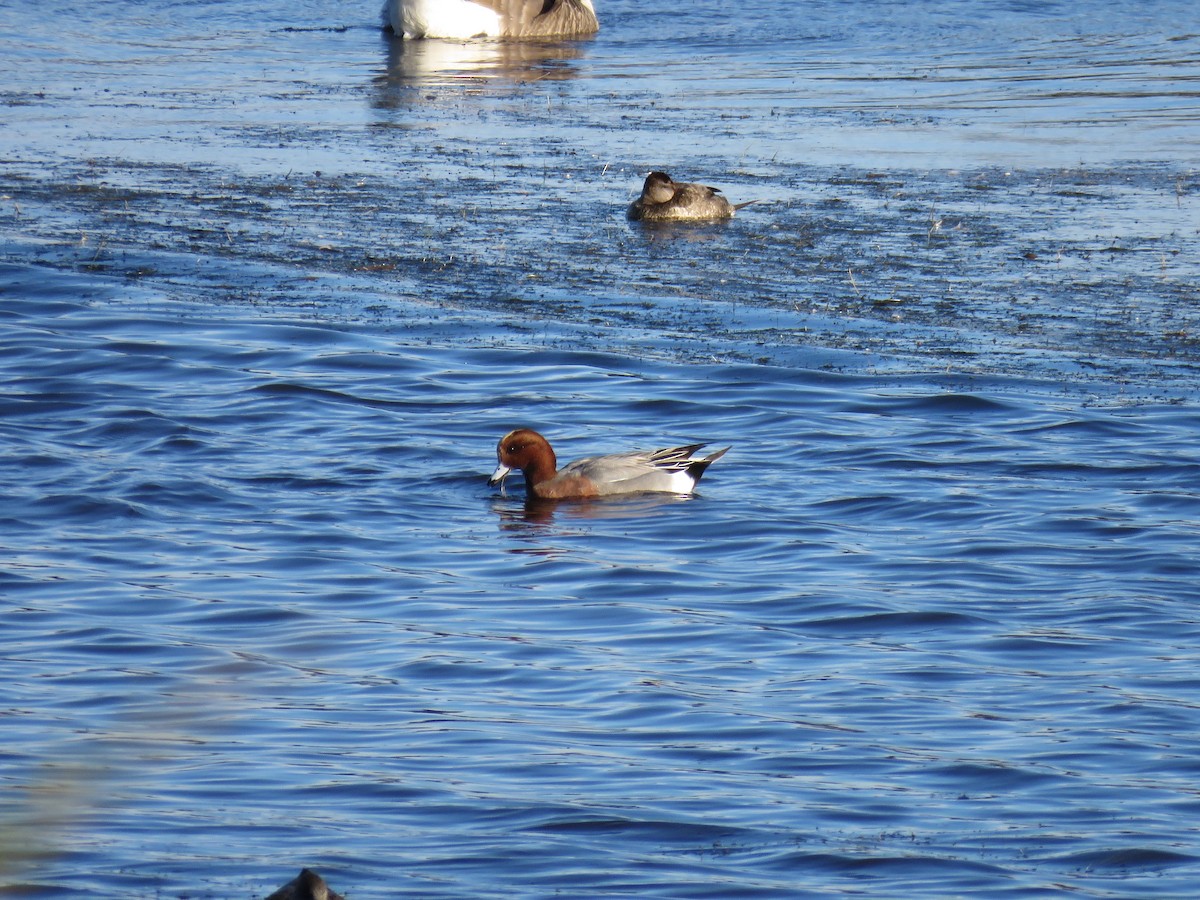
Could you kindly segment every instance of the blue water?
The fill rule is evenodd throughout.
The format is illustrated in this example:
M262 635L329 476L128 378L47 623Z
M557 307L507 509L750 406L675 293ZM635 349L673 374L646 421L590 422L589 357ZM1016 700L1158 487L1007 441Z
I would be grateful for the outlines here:
M0 895L24 897L262 897L309 865L353 900L380 897L1193 897L1200 874L1200 449L1199 128L1200 24L1191 5L857 4L749 4L737 18L706 0L690 15L605 3L596 40L537 49L394 44L377 32L376 9L314 0L287 8L255 3L0 7L5 102L0 122ZM694 495L535 506L487 487L497 437L520 423L544 430L563 457L674 442L732 444ZM721 185L733 200L762 198L727 226L659 232L630 227L621 214L649 166Z

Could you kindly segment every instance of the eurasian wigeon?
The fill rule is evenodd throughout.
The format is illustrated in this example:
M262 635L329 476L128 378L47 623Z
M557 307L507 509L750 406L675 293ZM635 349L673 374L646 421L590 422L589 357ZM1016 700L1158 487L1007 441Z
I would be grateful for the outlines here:
M646 177L641 196L630 204L627 213L628 219L635 221L713 220L731 218L736 211L756 201L750 201L734 205L723 197L719 189L701 184L674 182L668 174L655 170Z
M648 491L687 494L692 492L708 467L727 452L728 447L701 458L692 455L705 445L695 444L652 451L633 451L579 459L557 470L554 450L540 433L521 427L505 435L497 444L498 466L489 480L489 485L503 484L505 478L514 470L523 471L528 495L543 499L583 498Z
M345 900L342 896L331 890L323 878L312 869L304 868L297 877L269 896L265 900Z
M408 38L433 38L466 39L486 37L516 39L578 37L593 34L600 28L591 0L385 0L383 15L396 34Z

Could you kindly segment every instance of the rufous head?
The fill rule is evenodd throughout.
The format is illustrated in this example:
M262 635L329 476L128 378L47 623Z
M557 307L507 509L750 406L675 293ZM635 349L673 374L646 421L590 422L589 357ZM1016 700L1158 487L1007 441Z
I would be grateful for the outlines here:
M489 480L489 485L503 484L508 475L515 470L522 471L528 484L535 484L553 477L556 471L556 456L548 441L537 432L527 428L520 428L507 433L497 444L497 468Z

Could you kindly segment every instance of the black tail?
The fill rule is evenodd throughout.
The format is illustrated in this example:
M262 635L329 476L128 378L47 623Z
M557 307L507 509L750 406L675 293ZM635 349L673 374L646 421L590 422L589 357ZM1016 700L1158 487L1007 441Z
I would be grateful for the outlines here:
M731 447L726 447L703 458L694 461L688 466L687 471L690 476L698 483L705 472L710 465L725 454Z

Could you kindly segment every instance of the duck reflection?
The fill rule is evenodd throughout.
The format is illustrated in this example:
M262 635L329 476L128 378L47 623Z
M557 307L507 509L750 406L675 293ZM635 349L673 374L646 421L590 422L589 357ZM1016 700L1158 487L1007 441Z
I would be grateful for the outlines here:
M557 41L551 40L516 41L496 40L479 40L463 41L434 39L410 41L385 33L386 55L386 70L375 78L375 107L384 109L410 106L423 95L413 93L412 87L464 82L477 83L493 80L514 83L570 79L576 76L576 68L569 64L583 55L587 48L586 40Z
M720 219L708 221L629 221L629 228L634 237L647 244L679 242L702 243L728 239L723 236L730 225L730 219Z
M533 497L521 498L498 497L492 502L492 510L498 516L501 531L523 531L530 525L549 525L557 520L562 524L574 521L606 519L641 518L665 514L671 507L696 499L696 495L675 494L660 492L646 492L589 499L554 500Z

